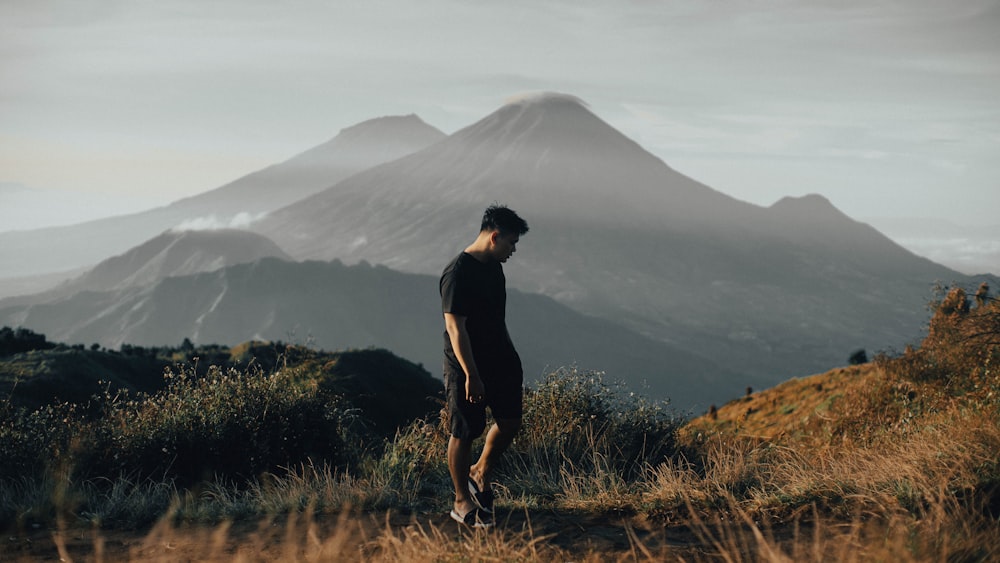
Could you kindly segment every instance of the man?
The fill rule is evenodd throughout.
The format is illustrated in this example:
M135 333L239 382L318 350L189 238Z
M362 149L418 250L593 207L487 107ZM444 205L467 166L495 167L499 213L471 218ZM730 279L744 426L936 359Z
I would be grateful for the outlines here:
M440 280L440 290L446 331L444 335L444 373L451 435L447 449L448 464L455 490L455 498L451 518L473 527L489 527L493 525L493 495L489 476L499 458L511 443L521 425L523 372L520 359L512 343L505 324L506 290L502 265L515 252L520 236L528 231L527 223L506 206L494 205L485 210L477 239L445 268ZM471 467L473 441L485 431L487 406L496 422L488 431L479 460Z

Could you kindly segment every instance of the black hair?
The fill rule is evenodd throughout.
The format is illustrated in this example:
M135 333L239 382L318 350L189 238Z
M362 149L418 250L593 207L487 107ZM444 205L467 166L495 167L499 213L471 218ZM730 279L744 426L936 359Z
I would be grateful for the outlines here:
M484 213L482 220L480 231L498 230L502 235L516 234L520 236L528 232L529 229L526 221L519 216L515 212L504 205L495 204L488 207Z

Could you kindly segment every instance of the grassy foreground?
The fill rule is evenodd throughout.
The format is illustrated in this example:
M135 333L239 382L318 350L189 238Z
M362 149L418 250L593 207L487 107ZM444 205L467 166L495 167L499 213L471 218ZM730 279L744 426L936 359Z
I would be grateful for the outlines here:
M307 369L288 365L271 373L214 372L205 378L174 373L169 387L151 397L106 399L97 410L58 404L31 412L2 407L0 505L5 552L14 560L46 556L94 560L265 560L478 561L482 560L879 561L1000 561L1000 304L982 295L974 306L960 289L951 291L938 306L924 343L897 356L789 382L732 402L692 421L603 381L599 375L570 369L557 371L526 394L525 428L499 470L498 529L473 534L447 519L452 494L443 457L446 435L436 416L413 422L387 441L376 440L347 398L326 393Z

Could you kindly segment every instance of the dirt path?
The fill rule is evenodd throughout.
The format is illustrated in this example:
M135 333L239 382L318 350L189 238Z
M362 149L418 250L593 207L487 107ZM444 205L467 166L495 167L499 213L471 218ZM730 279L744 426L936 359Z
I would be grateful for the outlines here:
M472 532L442 514L391 514L293 515L270 520L233 522L214 526L169 526L166 522L144 530L100 530L77 527L62 531L41 529L4 533L0 561L306 561L409 560L425 552L430 558L467 549L486 549L499 555L563 554L582 559L590 557L611 560L659 559L663 555L689 560L710 558L701 539L688 528L652 524L628 515L571 513L540 510L529 513L498 511L498 526L489 532Z

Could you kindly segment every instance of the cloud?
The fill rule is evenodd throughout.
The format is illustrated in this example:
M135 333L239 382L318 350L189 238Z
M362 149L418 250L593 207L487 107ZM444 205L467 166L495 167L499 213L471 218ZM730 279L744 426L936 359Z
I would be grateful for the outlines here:
M49 227L73 224L115 215L138 212L152 207L144 199L125 196L121 197L100 197L92 194L50 189L40 189L17 182L0 182L0 231L28 230Z
M23 184L16 182L0 182L0 196L29 192L32 190Z
M182 231L216 230L227 229L243 229L247 228L254 222L264 217L267 213L252 214L248 212L239 212L235 216L227 218L218 216L214 214L186 220L170 230L177 232Z
M902 238L896 241L900 245L919 255L968 275L991 273L1000 275L1000 241L968 238L924 238Z
M510 96L505 100L505 104L523 104L538 103L550 100L557 100L573 102L585 106L589 105L585 101L575 95L546 91L544 92L529 92L521 93Z

